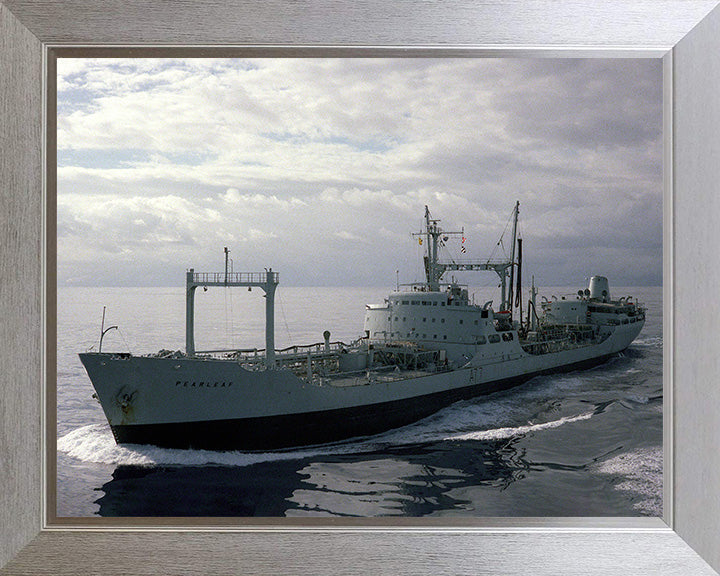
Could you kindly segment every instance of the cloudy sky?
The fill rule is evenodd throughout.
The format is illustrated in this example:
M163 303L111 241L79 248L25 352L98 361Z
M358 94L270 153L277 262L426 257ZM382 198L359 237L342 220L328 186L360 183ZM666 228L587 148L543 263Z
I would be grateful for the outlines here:
M58 285L183 285L185 270L222 271L224 245L230 248L235 271L279 270L282 285L394 285L398 269L401 283L421 280L421 248L410 234L421 229L425 204L446 230L465 229L467 257L487 258L494 250L515 202L519 199L526 279L533 273L541 286L581 285L590 274L607 275L615 286L660 285L662 277L662 114L660 60L500 59L62 59L58 60ZM460 239L448 241L448 257L460 258Z

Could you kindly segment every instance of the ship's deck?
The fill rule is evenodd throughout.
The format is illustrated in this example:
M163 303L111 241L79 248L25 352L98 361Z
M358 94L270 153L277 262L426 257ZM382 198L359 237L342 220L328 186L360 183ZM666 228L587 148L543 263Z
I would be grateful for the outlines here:
M318 377L313 379L311 383L319 385L327 385L337 387L342 387L363 386L374 383L385 382L392 382L427 376L438 373L434 372L421 370L385 370L377 371L373 371L360 373L349 376L346 374L329 375L325 377Z

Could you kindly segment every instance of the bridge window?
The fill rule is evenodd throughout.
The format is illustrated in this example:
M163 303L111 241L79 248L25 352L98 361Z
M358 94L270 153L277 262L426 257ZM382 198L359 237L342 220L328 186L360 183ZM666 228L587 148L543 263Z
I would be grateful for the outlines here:
M463 324L463 319L460 319L459 322L459 324Z
M485 336L481 335L477 337L476 343L481 345L486 343L486 339Z
M497 334L492 334L488 336L488 341L491 343L496 343L500 342L500 336Z

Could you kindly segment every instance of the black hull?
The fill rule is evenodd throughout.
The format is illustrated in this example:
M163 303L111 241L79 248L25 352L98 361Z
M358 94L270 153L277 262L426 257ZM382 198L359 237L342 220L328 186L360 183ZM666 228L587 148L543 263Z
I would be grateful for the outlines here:
M549 373L557 373L589 368L603 363L616 354L612 354L546 371L424 395L402 400L326 411L253 418L155 424L119 425L111 427L117 443L149 444L167 448L225 450L262 451L328 443L357 437L374 435L418 421L455 402L508 389L520 385L537 376Z

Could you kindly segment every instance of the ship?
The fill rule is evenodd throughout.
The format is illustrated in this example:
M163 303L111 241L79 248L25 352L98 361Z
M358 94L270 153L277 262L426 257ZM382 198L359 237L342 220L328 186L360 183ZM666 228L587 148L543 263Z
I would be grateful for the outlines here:
M450 237L461 236L465 245L465 231L444 231L426 206L422 230L414 235L422 246L424 281L397 286L382 303L366 305L363 331L353 343L331 341L331 332L324 331L322 342L276 350L274 342L274 299L280 273L269 268L262 272L232 272L226 264L224 272L186 272L186 349L142 355L102 351L102 337L115 326L102 326L98 350L79 353L117 444L149 444L167 448L256 451L280 450L371 436L419 421L456 402L509 389L542 375L592 368L623 352L640 333L646 318L646 306L629 296L612 299L607 277L591 276L587 286L573 294L538 298L534 278L525 302L522 285L522 238L518 236L519 201L514 206L505 231L511 230L510 254L497 259L458 259L444 256ZM258 287L265 292L265 349L196 350L194 340L194 294L198 287ZM457 271L490 272L499 276L499 304L474 302L466 286L452 278L445 282L446 273Z

